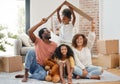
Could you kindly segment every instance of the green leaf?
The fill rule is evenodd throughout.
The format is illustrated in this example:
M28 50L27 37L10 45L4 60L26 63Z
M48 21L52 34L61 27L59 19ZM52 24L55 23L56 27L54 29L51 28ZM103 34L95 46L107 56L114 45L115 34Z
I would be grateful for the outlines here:
M4 46L1 44L0 46L0 50L5 52L6 51Z

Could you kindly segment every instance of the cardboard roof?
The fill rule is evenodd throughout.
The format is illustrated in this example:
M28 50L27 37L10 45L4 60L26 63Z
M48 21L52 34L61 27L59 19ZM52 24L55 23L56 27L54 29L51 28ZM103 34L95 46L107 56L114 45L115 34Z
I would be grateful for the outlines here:
M87 19L87 20L92 21L94 19L81 10L70 3L66 1L64 1L59 7L50 14L47 18L48 19L56 13L58 9L64 5L70 6L72 9L80 15Z

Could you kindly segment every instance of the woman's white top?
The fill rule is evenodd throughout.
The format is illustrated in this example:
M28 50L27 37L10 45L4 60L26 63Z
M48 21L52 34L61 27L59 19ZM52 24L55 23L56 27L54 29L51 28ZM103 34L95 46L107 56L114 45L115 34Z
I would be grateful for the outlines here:
M72 43L73 33L73 24L71 23L67 24L63 24L62 22L60 30L60 42L65 43L63 42L68 43Z
M91 56L91 49L93 46L95 39L95 33L93 32L89 32L88 36L87 40L88 38L87 45L87 46L82 48L82 50L80 50L80 51L74 48L73 49L74 53L75 65L81 68L81 69L85 69L85 67L87 67L91 65L92 65Z

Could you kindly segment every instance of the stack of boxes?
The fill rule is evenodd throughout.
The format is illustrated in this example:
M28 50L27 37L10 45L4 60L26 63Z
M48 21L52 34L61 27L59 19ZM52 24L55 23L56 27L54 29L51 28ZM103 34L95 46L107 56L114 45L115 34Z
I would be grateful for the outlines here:
M97 42L98 56L98 64L96 65L101 66L104 68L115 68L119 66L119 40L98 40Z

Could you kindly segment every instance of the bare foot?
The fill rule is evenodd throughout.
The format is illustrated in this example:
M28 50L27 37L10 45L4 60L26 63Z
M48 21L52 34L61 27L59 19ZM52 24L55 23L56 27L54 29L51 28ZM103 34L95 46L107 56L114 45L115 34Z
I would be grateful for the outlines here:
M22 82L27 82L28 78L28 74L25 74L22 80Z
M72 84L72 77L70 76L68 76L68 84Z
M78 75L77 74L76 79L80 79L80 76Z
M100 76L92 76L91 79L96 79L100 80Z
M19 74L14 77L16 78L23 78L24 76L25 75L21 75Z
M70 77L68 80L68 84L72 84L72 79Z
M62 84L66 84L65 80L63 78L62 83Z

